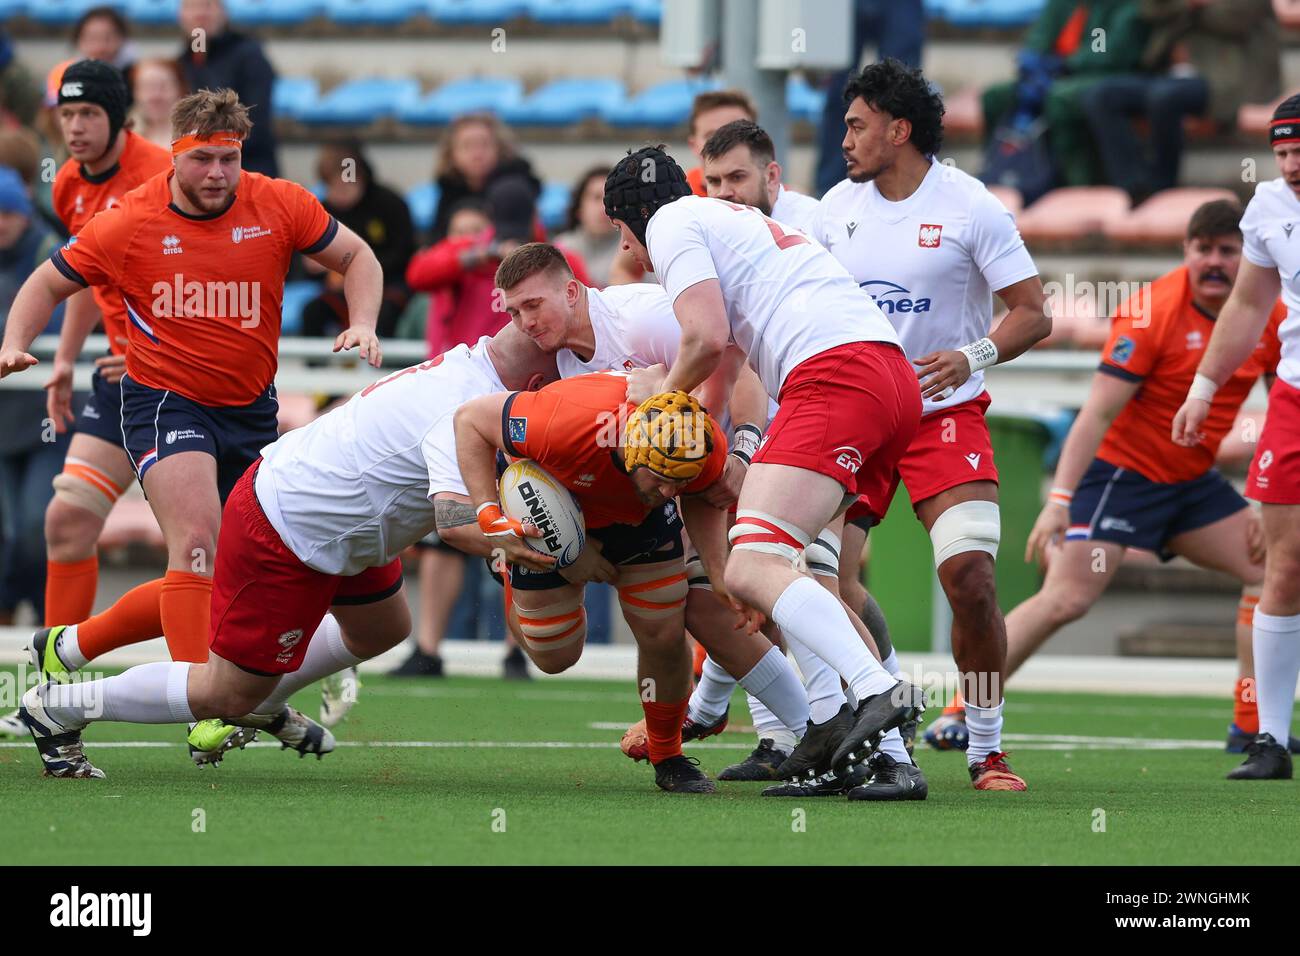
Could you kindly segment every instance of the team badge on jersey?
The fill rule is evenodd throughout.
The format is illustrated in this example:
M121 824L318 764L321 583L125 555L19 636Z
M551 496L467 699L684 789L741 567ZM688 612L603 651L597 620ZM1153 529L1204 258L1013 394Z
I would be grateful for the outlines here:
M508 424L508 430L509 438L512 443L523 443L526 439L527 419L520 417L510 417Z
M921 224L919 228L918 237L918 246L925 248L938 248L941 243L942 224Z
M1134 340L1126 336L1121 336L1117 338L1110 355L1111 361L1121 365L1126 364L1132 356L1135 345Z

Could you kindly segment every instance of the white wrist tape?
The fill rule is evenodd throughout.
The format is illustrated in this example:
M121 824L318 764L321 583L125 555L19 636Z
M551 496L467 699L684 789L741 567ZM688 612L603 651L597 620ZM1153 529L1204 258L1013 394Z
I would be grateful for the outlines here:
M1219 387L1212 379L1198 372L1195 376L1187 396L1190 399L1197 399L1211 403Z
M998 351L996 346L988 337L984 338L961 347L958 351L962 352L967 357L972 373L996 364L998 360Z
M761 430L755 425L746 423L736 427L732 440L732 445L730 452L746 464L750 464L753 456L758 450L762 436Z

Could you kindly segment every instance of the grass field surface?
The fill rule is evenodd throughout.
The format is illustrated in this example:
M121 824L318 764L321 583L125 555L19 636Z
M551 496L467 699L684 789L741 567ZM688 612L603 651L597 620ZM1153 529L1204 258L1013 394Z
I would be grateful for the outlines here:
M485 678L410 681L366 675L356 707L338 730L341 747L320 761L259 744L229 756L221 768L198 770L187 759L181 727L99 724L87 733L87 753L108 775L101 781L44 779L30 740L0 744L0 845L9 864L812 864L1292 864L1300 855L1300 782L1227 782L1222 776L1242 759L1221 750L1231 705L1218 699L1011 693L1006 748L1030 789L1025 793L974 793L961 754L917 750L931 788L928 801L896 804L849 803L841 798L791 800L759 797L762 784L721 784L715 796L668 795L655 789L650 768L627 760L616 747L623 727L641 715L632 687L624 683L550 679L521 684ZM755 742L751 731L736 729L687 748L711 775L745 755ZM315 717L319 700L313 689L293 701ZM749 722L742 696L733 701L733 725Z

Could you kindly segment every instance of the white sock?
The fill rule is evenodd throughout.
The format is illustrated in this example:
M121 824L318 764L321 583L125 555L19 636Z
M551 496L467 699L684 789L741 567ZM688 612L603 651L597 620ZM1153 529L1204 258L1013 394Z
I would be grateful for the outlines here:
M972 766L980 762L991 753L1000 751L1004 701L1000 701L996 707L989 708L973 706L968 700L965 705L965 717L969 741L967 752L968 764Z
M333 615L327 613L311 639L302 664L297 671L284 675L270 696L253 711L260 714L274 714L279 712L290 697L299 690L322 678L360 663L364 658L357 657L348 651L343 641L340 627Z
M790 642L790 648L803 677L811 719L814 724L822 724L835 716L846 701L839 675L824 661L805 646L797 642Z
M690 696L687 713L689 719L699 724L711 724L720 718L726 709L738 682L710 657L706 657L702 668L700 681Z
M903 764L912 764L912 759L907 752L899 728L892 728L884 735L878 748L896 761Z
M803 733L809 718L809 705L805 690L787 659L779 648L772 646L750 671L738 681L742 687L765 705L775 719L769 723L785 728L792 733ZM759 719L755 714L756 727Z
M824 661L847 682L859 699L875 695L891 688L896 682L865 647L838 598L809 577L800 577L783 591L774 604L772 618L781 629L797 659L796 643L801 643Z
M52 719L68 727L80 727L93 720L121 721L146 724L187 723L195 719L189 707L187 692L189 664L184 662L157 662L134 667L117 676L91 681L78 681L66 684L45 684L41 690L42 700Z
M897 679L901 675L901 667L898 660L896 650L891 648L890 652L882 661L882 667Z
M82 652L77 641L77 625L73 624L66 627L56 639L55 650L59 658L69 670L78 670L86 666L89 661Z
M1300 615L1276 616L1255 610L1253 630L1253 648L1260 733L1270 733L1280 746L1287 747L1295 700L1297 679L1300 674Z
M774 748L788 754L794 749L799 735L806 729L802 726L797 734L781 722L762 701L747 693L747 699L758 742L766 739L770 740Z

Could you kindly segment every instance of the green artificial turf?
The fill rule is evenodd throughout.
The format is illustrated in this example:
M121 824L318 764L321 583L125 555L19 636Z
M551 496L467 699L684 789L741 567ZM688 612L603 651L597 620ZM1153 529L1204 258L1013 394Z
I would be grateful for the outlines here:
M180 728L100 724L87 733L87 753L108 775L104 781L44 779L32 745L0 747L0 854L7 864L438 864L685 864L1188 864L1293 863L1300 855L1300 782L1236 783L1222 778L1242 758L1211 749L1147 749L1155 740L1221 741L1231 713L1226 700L1011 693L1007 733L1034 737L1006 742L1014 767L1030 783L1028 793L977 793L971 789L962 754L917 750L931 787L928 801L897 804L850 803L838 798L788 800L759 797L762 784L720 784L716 796L688 796L659 793L648 765L631 763L616 749L620 731L590 724L634 722L641 713L631 684L553 679L521 684L489 679L402 680L366 675L358 705L338 731L345 745L321 761L256 745L228 757L222 768L198 770L187 761ZM731 731L687 748L711 775L743 757L754 743L752 732ZM304 691L294 703L315 715L318 695ZM748 723L743 697L733 701L733 724ZM102 743L144 741L164 747L107 747ZM541 742L557 746L481 746ZM1061 735L1085 736L1088 742L1061 741ZM370 746L411 741L415 746Z

